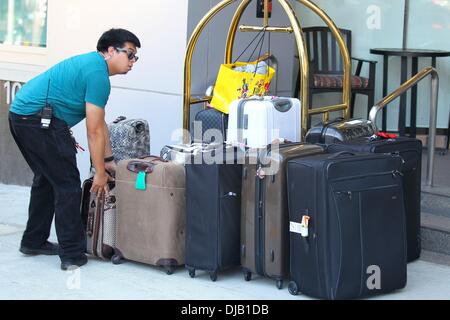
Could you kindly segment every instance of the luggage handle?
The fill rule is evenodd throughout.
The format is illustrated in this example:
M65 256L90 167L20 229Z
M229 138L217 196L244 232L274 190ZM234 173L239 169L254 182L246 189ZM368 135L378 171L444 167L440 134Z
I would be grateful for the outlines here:
M344 118L343 117L339 117L335 119L327 122L324 122L323 125L320 136L320 143L325 143L325 138L326 130L327 132L329 126L335 123L337 123L344 120Z
M134 160L129 162L127 166L127 169L132 172L136 173L143 172L148 173L152 173L153 171L154 166L156 165L155 161L163 162L164 163L168 162L168 161L159 156L151 155L147 156L146 156L139 158L142 159L150 157L154 158L154 159L147 161L142 161Z
M124 116L120 116L116 118L113 122L115 124L119 123L119 122L124 120L127 118Z
M287 99L277 99L273 101L275 109L278 111L282 113L287 112L292 108L292 104L291 100Z
M148 173L152 173L155 165L154 163L142 161L130 161L127 166L127 169L132 172L136 173L143 172Z
M340 151L342 152L338 152L329 157L329 159L335 159L341 157L339 156L348 155L354 155L352 156L356 155L356 153L348 151Z

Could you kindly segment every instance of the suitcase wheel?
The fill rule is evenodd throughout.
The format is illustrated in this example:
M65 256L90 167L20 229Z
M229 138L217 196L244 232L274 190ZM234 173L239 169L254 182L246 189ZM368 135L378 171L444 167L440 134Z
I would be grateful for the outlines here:
M276 286L278 289L282 289L283 287L283 280L276 280Z
M169 275L173 274L174 268L171 266L165 266L166 274Z
M244 277L245 281L249 281L251 280L251 276L252 276L251 272L247 270L245 270L244 273Z
M214 283L217 279L217 273L211 273L210 276L210 278Z
M116 253L117 254L114 254L111 258L111 262L116 265L118 264L122 264L124 261L125 263L125 261L121 255Z
M189 272L189 276L192 278L196 277L195 276L195 269L190 269L188 270Z
M298 293L298 287L296 283L294 281L290 281L288 285L288 290L291 295L297 295Z

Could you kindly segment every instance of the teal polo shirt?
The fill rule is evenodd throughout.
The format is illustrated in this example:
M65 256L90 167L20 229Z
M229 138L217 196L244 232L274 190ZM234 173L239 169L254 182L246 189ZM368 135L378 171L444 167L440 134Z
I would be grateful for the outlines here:
M10 111L20 115L29 115L38 113L45 104L47 93L48 90L48 102L53 108L53 114L58 118L63 120L71 127L75 125L86 117L86 102L91 103L101 108L104 108L108 100L111 88L110 83L107 64L102 55L98 52L91 52L84 54L75 56L65 60L55 65L43 73L30 80L18 91L12 104Z

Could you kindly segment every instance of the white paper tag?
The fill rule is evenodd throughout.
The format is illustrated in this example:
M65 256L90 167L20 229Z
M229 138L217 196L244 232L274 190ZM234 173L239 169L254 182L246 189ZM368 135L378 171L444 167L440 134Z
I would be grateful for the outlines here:
M300 223L290 221L290 226L289 231L295 233L301 234L302 227Z

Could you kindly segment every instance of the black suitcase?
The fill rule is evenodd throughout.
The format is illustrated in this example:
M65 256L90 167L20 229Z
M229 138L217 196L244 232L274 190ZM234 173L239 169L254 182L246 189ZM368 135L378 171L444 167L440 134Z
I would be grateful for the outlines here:
M374 154L351 154L345 152L307 157L290 160L287 168L291 262L290 266L291 280L288 287L291 294L302 293L320 298L331 299L349 299L390 292L404 287L407 279L405 223L402 183L399 171L402 165L402 159L397 155Z
M387 153L397 153L403 158L404 162L402 169L404 190L405 211L406 219L407 251L407 256L408 262L419 259L421 251L420 226L420 220L421 210L420 206L421 196L421 173L422 145L421 141L417 139L405 137L400 137L393 139L375 139L366 137L362 137L357 139L343 143L330 145L327 150L332 153L346 150L356 152Z
M186 249L185 264L191 277L195 277L195 270L203 270L209 273L212 281L217 280L217 273L224 269L239 266L240 262L240 224L242 172L242 165L238 163L236 150L232 148L225 148L219 152L228 152L228 162L222 164L218 163L210 164L206 161L201 161L197 158L186 165ZM210 152L209 150L199 155L204 156Z
M202 110L197 113L195 117L195 122L191 126L191 132L192 142L200 142L209 143L214 142L221 143L226 141L226 132L228 124L228 115L221 112L217 110L212 108ZM212 131L206 132L210 129L215 129L219 131L214 132ZM222 134L221 141L219 141L218 133ZM201 126L201 131L200 128L200 124Z
M346 120L342 118L338 118L324 123L320 123L309 130L305 137L305 142L316 144L331 144L345 141L349 141L359 137L370 137L375 133L371 121L363 119L354 119Z

